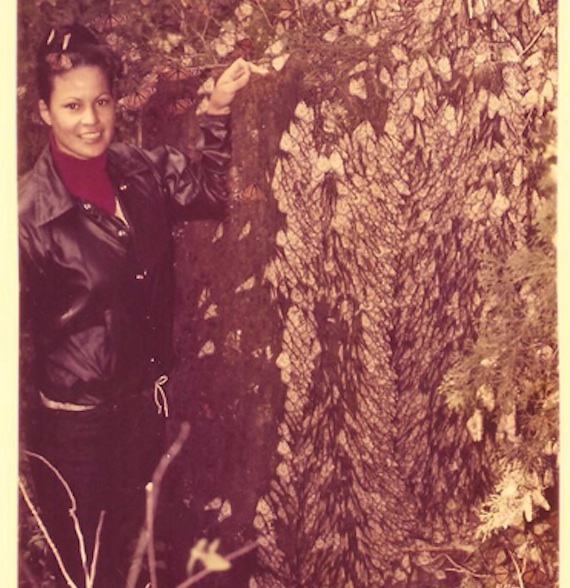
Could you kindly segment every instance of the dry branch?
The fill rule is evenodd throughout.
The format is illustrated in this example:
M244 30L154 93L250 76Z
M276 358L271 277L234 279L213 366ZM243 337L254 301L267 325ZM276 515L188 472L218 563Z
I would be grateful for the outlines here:
M158 498L160 487L165 474L172 461L180 452L190 433L190 425L182 422L178 436L167 451L162 457L152 476L152 480L147 486L147 505L145 526L141 530L132 560L127 579L126 588L134 588L137 580L139 576L145 551L148 551L148 547L151 540L151 534ZM156 569L151 570L151 577L156 574ZM153 587L156 588L156 579Z

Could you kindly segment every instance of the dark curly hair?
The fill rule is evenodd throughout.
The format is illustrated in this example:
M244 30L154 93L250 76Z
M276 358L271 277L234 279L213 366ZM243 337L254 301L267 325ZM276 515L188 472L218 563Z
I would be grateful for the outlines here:
M121 63L120 59L107 44L99 40L95 34L85 26L78 24L73 24L51 29L44 38L38 49L36 65L36 80L39 97L48 104L53 88L53 78L63 72L79 66L99 66L104 73L109 83L109 88L113 89L115 80L121 75Z

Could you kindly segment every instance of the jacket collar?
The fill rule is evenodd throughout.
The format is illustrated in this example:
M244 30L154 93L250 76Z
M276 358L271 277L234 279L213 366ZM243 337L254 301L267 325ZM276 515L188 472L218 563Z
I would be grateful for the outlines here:
M40 226L49 222L60 216L69 210L74 206L73 199L66 189L56 171L48 145L44 149L40 155L33 168L33 177L37 188L34 195L35 201L35 211L37 224Z
M48 144L43 150L35 164L32 171L36 188L34 196L36 220L38 226L48 223L59 217L74 207L74 199L66 189L56 170ZM126 144L114 143L109 147L108 156L109 172L113 182L122 183L122 179L136 174L145 169L144 163L138 158L134 158Z

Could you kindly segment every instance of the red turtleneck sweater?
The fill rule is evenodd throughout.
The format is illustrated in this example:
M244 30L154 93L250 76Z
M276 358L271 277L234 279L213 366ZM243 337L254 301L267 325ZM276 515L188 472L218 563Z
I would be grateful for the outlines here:
M97 206L110 214L114 214L116 210L115 193L107 171L107 155L106 151L99 156L87 159L79 159L62 152L58 147L52 132L50 136L50 150L56 169L66 188L73 196Z

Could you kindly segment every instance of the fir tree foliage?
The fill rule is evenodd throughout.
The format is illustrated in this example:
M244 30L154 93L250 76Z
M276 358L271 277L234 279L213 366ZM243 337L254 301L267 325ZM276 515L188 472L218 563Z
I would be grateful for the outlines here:
M440 390L445 396L449 407L467 417L467 426L473 442L485 443L494 463L495 487L482 505L478 533L485 538L497 530L533 521L541 511L548 511L551 507L545 495L556 485L559 447L559 397L556 288L556 253L555 114L547 117L531 154L537 176L534 196L536 211L526 244L503 258L487 257L481 260L479 277L483 294L483 308L478 323L478 335L468 353L457 361L446 376Z

